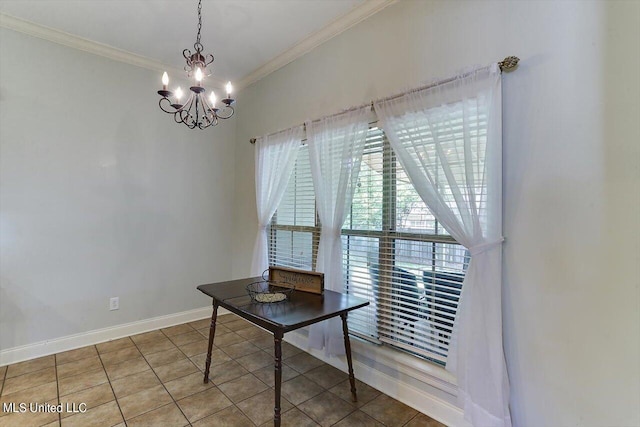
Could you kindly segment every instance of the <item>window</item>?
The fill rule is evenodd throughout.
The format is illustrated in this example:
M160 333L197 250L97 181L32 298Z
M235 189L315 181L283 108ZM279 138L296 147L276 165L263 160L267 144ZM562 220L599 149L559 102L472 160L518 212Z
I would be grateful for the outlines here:
M463 279L469 259L468 252L443 229L424 204L395 157L382 130L375 127L369 130L361 166L358 184L350 211L343 226L342 234L345 292L367 299L372 303L368 307L351 312L349 316L350 331L365 339L392 346L441 364L445 362ZM283 199L271 223L270 264L302 269L315 270L320 228L315 211L315 202L307 146L303 145Z
M271 265L275 265L306 270L315 270L320 231L317 219L313 186L309 157L309 151L307 146L303 145L300 149L295 165L282 201L272 219L270 227L269 261Z
M360 171L358 187L354 195L351 211L346 220L342 231L345 286L346 292L368 299L371 303L368 307L349 313L350 330L367 339L382 342L440 363L445 362L453 324L465 271L469 258L466 249L460 245L442 228L421 199L395 157L381 129L371 128L369 133Z

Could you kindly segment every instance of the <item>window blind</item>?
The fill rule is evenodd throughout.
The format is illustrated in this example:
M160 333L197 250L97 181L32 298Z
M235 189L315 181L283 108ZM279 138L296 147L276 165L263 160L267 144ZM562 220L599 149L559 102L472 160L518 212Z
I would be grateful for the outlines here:
M465 248L456 243L440 225L418 195L390 148L382 130L373 127L369 132L358 183L351 209L342 231L345 290L353 295L369 299L369 307L349 313L350 330L367 339L388 344L441 363L445 362L465 271L468 264L468 254Z
M315 270L315 264L319 239L319 230L317 226L314 191L312 182L308 147L304 144L300 149L296 163L283 198L271 222L270 229L269 262L273 265L308 270Z
M354 198L342 230L343 255L343 268L346 292L370 301L370 306L351 312L348 318L350 332L373 342L386 344L441 364L445 363L465 272L469 262L469 253L447 233L434 217L419 196L392 151L383 131L376 127L369 129ZM303 144L284 196L270 225L270 264L315 271L320 229L316 213L315 200L307 146Z

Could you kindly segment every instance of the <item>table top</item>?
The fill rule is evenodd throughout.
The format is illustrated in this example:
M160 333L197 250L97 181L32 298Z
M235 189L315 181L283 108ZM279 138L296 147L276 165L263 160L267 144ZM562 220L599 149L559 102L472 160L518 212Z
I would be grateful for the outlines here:
M288 332L319 322L368 305L369 301L346 294L325 290L323 296L294 290L289 301L277 303L257 303L252 301L246 290L248 284L261 280L261 276L202 285L196 288L213 299L218 305L270 331Z

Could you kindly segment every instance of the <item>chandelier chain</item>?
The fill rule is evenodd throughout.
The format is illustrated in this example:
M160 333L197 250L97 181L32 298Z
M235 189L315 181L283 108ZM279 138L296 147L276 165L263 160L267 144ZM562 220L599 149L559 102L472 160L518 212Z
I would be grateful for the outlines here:
M201 39L201 34L202 20L201 16L202 4L202 0L199 0L198 7L198 27L196 44L201 45L200 41Z

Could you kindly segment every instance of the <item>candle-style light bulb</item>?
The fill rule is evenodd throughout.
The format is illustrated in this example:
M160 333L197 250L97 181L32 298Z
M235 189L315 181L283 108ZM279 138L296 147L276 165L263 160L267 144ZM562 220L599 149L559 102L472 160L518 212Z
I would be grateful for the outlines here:
M233 89L233 87L230 81L226 84L226 86L227 98L231 98L231 94Z
M200 86L203 76L202 70L199 68L197 68L195 74L195 79L197 82L198 86Z
M169 82L169 80L167 72L164 72L162 76L162 78L163 90L167 91L167 86Z
M175 92L176 101L180 101L181 96L182 98L183 93L181 88L179 87L178 87Z
M210 98L209 96L210 100L211 106L215 108L216 103L217 99L215 93L216 92L211 91Z

